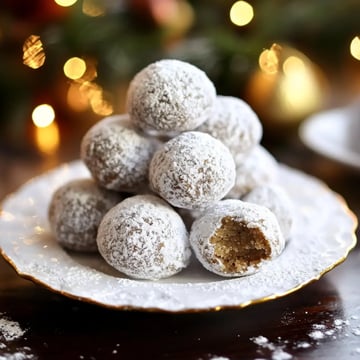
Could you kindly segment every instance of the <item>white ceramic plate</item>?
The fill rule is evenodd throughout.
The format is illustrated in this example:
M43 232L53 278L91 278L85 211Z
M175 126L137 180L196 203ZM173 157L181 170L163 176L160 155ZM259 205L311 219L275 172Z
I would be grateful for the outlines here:
M316 114L308 118L299 128L299 135L304 144L316 152L331 159L356 169L360 171L360 101L348 107L333 109Z
M133 280L125 277L111 268L97 255L87 255L68 253L57 244L49 230L47 218L47 206L54 190L69 179L90 176L81 162L74 162L62 166L27 183L4 201L0 219L0 245L3 255L22 277L30 279L56 292L72 298L116 309L136 309L140 310L177 312L217 310L230 307L243 307L286 295L317 279L343 261L356 243L354 232L356 225L356 219L339 196L331 191L321 182L298 171L282 166L280 173L281 183L293 200L296 210L293 235L284 252L275 260L265 266L262 271L250 276L232 279L223 278L209 273L194 259L188 268L174 277L157 282Z

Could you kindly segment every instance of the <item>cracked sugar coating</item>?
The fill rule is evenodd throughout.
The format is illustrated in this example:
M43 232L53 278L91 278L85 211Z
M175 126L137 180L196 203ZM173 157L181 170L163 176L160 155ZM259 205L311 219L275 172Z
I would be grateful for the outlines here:
M91 173L96 182L101 186L110 190L123 191L133 191L147 182L148 167L152 156L158 145L157 139L148 138L137 131L130 122L128 115L124 114L105 118L93 126L85 135L82 140L81 147L81 157Z
M188 265L191 252L186 228L181 218L165 201L154 195L137 195L126 199L110 210L104 217L99 227L97 239L99 252L108 263L119 271L133 278L155 280L171 276L179 272Z
M58 188L53 195L50 202L48 212L48 216L51 229L58 242L64 247L71 250L90 252L97 251L96 239L98 227L102 218L108 210L122 200L122 195L119 193L100 188L92 179L77 179L69 182Z
M205 208L224 197L234 184L235 176L235 164L232 156L227 147L218 140L207 134L193 131L195 132L185 132L170 140L155 152L150 164L149 173L149 179L152 189L171 204L176 207L190 209L198 209Z
M246 102L238 98L227 96L217 96L215 109L212 116L197 129L197 131L205 132L222 141L230 150L237 162L241 161L250 150L260 142L262 135L262 126L258 117L256 114Z
M267 207L270 210L276 215L278 221L284 237L286 241L290 238L291 232L294 216L294 209L290 199L286 192L280 186L273 184L258 186L252 190L246 195L241 199L244 201L253 203Z
M206 269L221 276L230 277L249 275L255 273L267 262L272 260L280 254L283 250L285 242L275 215L266 207L233 199L221 200L215 205L204 212L204 214L194 221L190 234L190 242L197 258Z
M136 75L131 82L128 89L126 106L132 120L140 128L146 130L156 130L164 132L184 131L193 130L210 117L213 111L216 97L216 91L214 85L203 71L191 64L177 60L166 59L158 61L147 66Z
M239 199L257 186L268 184L276 180L278 172L278 164L275 158L261 145L257 145L240 163L236 163L236 178L234 186L226 196L228 198L232 198Z

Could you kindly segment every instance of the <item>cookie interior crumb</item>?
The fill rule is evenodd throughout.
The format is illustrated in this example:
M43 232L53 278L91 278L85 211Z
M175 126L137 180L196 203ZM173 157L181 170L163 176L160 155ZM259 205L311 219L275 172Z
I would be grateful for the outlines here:
M222 224L211 238L210 243L214 245L214 256L221 261L224 267L224 271L228 273L235 273L243 271L250 266L256 267L262 260L268 259L271 255L271 247L261 231L257 228L249 228L245 223L237 221L229 216L225 216L222 220Z

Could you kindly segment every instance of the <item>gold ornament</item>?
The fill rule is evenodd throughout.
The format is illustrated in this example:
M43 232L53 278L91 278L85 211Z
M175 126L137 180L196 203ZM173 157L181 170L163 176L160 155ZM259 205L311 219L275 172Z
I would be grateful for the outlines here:
M317 66L312 62L302 53L286 45L273 44L270 49L266 49L259 55L259 68L251 77L246 90L246 97L248 101L261 118L265 126L274 129L281 127L286 127L293 126L297 124L308 115L321 109L324 105L327 93L327 83L323 74Z

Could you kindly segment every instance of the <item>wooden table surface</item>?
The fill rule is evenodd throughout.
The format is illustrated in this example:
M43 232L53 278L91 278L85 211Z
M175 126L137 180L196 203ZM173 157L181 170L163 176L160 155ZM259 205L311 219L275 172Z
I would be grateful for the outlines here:
M7 359L93 359L203 359L273 359L277 360L292 359L360 359L360 249L358 245L350 254L346 261L317 281L286 297L238 310L228 310L210 313L174 314L111 310L70 299L54 293L19 277L6 261L0 258L0 360ZM343 195L356 215L360 216L360 201L359 174L312 153L298 143L289 145L274 146L271 150L280 161L321 178L334 190ZM42 158L2 151L0 155L0 199L15 189L26 180L60 163L65 158ZM11 338L9 334L9 325L22 334ZM76 158L75 153L65 159Z

